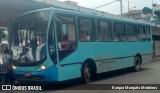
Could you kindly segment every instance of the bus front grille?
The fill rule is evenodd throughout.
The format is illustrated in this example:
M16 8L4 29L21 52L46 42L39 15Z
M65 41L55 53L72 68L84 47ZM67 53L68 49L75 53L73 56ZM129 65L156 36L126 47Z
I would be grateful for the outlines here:
M34 75L28 76L20 75L16 75L16 78L23 80L41 80L45 77L38 75Z

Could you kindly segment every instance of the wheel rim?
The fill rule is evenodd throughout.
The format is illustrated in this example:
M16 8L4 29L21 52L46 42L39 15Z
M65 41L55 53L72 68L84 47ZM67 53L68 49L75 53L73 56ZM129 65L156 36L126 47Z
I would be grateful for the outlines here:
M86 66L84 71L84 75L86 82L89 82L91 78L91 71L89 67L87 66Z

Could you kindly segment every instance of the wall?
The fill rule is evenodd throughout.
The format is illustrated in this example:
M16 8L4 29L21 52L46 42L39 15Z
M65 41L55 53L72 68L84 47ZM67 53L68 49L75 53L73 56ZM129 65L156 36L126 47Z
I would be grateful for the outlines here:
M153 42L155 49L155 56L160 56L160 41L154 41L154 44Z

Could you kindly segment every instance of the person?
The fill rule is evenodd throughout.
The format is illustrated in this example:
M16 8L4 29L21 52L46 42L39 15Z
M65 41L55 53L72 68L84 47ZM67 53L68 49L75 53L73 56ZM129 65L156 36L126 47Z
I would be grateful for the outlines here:
M90 35L87 31L85 34L85 37L86 41L90 41Z
M0 52L1 54L3 50L2 46L2 42L0 42Z
M81 35L80 40L81 41L85 41L86 40L84 35Z
M69 49L69 43L67 37L68 36L64 36L61 42L61 45L62 49L67 50Z
M9 50L7 45L5 45L4 48L4 54L7 53L5 54L9 54Z
M82 40L80 41L90 41L90 36L88 32L84 32L86 33L82 34L80 39Z
M35 32L34 31L31 33L30 46L32 48L32 52L33 60L36 61L36 50L38 45L37 44L36 35L35 37Z
M10 73L10 68L9 67L11 63L10 62L11 56L9 54L9 50L7 46L5 46L4 53L2 57L2 60L3 64L2 64L4 67L4 74L3 74L5 78L5 83L9 83Z

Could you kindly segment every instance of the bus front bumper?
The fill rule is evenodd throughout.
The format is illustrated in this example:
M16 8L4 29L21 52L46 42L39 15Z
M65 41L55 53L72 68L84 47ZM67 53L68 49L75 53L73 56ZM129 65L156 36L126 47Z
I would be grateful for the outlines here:
M40 83L44 83L42 82L48 83L46 82L50 83L48 82L54 82L58 81L58 75L56 67L53 66L49 68L41 71L32 72L28 72L24 71L25 72L22 71L12 70L12 74L14 79L21 82L21 81L24 82L28 82L29 80L29 84L31 82Z

